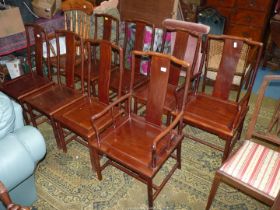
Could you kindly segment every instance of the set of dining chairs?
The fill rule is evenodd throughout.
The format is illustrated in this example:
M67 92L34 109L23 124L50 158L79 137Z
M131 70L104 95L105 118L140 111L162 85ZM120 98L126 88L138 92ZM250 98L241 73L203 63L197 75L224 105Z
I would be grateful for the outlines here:
M181 169L181 142L191 139L221 151L222 166L232 159L230 154L236 141L240 139L245 118L249 108L248 104L262 53L262 44L246 38L223 35L209 35L209 26L170 19L163 20L163 33L160 53L152 51L154 45L155 29L154 25L142 20L124 20L124 45L119 44L119 30L112 30L112 22L119 28L118 19L106 14L97 14L95 21L95 38L78 34L78 24L74 31L69 29L58 30L52 35L46 34L43 28L35 24L26 24L27 52L30 69L29 73L4 83L0 89L22 105L26 122L35 126L46 121L51 124L58 148L67 153L67 144L72 141L76 141L88 147L93 172L97 174L97 179L102 180L102 171L109 165L114 166L146 184L147 188L149 209L153 208L155 199L177 168ZM211 143L206 139L200 139L185 132L185 126L191 126L215 135L224 141L224 147ZM174 165L159 185L154 184L153 179L169 158L175 159ZM275 187L273 194L260 192L261 196L255 197L272 206L279 196L279 188ZM81 21L77 15L64 24L73 26ZM216 190L212 188L207 207L209 209ZM260 190L250 185L250 192L255 196ZM218 179L227 172L223 167L217 174ZM279 151L275 162L279 170ZM79 30L89 33L85 25ZM102 31L103 35L97 39L98 30ZM35 65L30 64L32 55L35 60ZM102 26L98 25L97 18L101 18ZM115 37L117 41L112 41L112 31ZM218 187L217 177L214 183ZM80 9L89 7L84 5Z

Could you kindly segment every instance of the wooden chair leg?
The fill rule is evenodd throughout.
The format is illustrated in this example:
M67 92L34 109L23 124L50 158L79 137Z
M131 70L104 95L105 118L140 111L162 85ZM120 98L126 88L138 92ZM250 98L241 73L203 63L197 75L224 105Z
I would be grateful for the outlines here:
M67 148L64 135L63 128L62 128L60 123L57 122L56 125L57 132L58 138L60 143L59 143L61 148L63 151L63 152L67 153Z
M211 190L208 198L207 204L205 210L209 210L211 206L213 200L215 196L221 180L221 176L217 173L216 172L213 183L212 184Z
M226 141L224 150L222 160L222 164L228 157L230 152L232 139L227 139Z
M102 176L100 162L100 158L98 152L95 148L91 147L89 147L90 156L92 168L93 172L96 172L97 174L97 176L98 180L102 180Z
M32 108L28 103L27 106L27 110L29 111L27 111L29 115L30 119L31 122L34 127L37 127L36 118L34 112L33 114L33 109Z
M152 180L150 177L147 181L148 198L148 202L149 210L152 210L153 208L153 189L152 184L153 186L152 181Z
M57 147L60 149L61 149L61 143L58 132L57 125L53 118L51 116L50 118L50 122L52 126L54 135L56 140Z
M182 142L180 143L179 144L177 148L177 157L178 169L181 169L181 148Z

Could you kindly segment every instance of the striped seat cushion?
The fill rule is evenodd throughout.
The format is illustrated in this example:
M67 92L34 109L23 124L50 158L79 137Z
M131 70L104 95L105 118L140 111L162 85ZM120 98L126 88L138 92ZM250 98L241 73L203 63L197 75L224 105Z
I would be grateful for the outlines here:
M270 149L262 145L247 140L236 153L225 162L219 170L223 172L265 193L274 198L276 197L280 189L280 153Z

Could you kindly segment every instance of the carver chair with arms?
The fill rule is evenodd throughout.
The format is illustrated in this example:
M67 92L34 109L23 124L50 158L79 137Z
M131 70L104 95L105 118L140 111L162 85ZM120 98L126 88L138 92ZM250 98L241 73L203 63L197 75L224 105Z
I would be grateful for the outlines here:
M56 132L56 126L53 117L54 114L58 111L76 101L84 97L85 97L84 88L83 75L80 84L75 83L74 72L76 67L75 63L77 55L77 49L83 50L83 41L78 35L73 32L64 30L58 30L54 33L56 34L57 48L58 55L60 51L59 41L58 43L59 37L64 36L66 43L66 60L65 58L66 65L64 71L65 76L63 78L60 73L61 69L58 69L57 79L58 83L54 84L48 88L41 91L28 96L23 99L24 105L26 105L28 110L27 111L33 125L37 127L37 112L41 113L49 119L53 129L57 143L57 144L60 149L60 144L58 136ZM61 56L57 56L57 66L60 66L60 57ZM83 66L83 55L81 54L81 62Z
M144 51L148 51L152 49L154 36L154 25L145 21L139 20L125 20L125 30L124 45L123 49L124 53L124 64L131 61L131 52L134 50ZM142 58L138 57L135 64L135 77L133 87L137 87L147 80L149 74L147 71L145 76L145 73L141 72L141 62ZM131 71L127 65L125 65L122 86L122 93L124 94L129 92L129 88L131 76ZM118 90L118 85L119 83L118 78L119 70L115 69L112 75L112 80L110 83L110 88L114 91Z
M123 57L122 49L108 41L104 40L88 40L85 42L89 56L93 53L91 48L99 46L100 50L100 55L97 84L98 86L97 96L92 96L90 90L87 91L88 97L83 98L75 102L54 114L54 118L56 122L62 148L65 152L67 151L66 144L73 140L75 140L81 143L86 146L88 146L88 139L95 136L95 131L91 124L91 116L92 116L100 112L107 107L110 101L110 97L109 82L110 84L112 70L111 69L112 53L117 50L120 55L120 62L119 68L121 72L120 77L122 77L123 67L122 65ZM99 125L101 129L108 124L112 122L109 116L107 121L105 118ZM64 132L64 127L76 134L69 136L68 132ZM120 78L118 96L120 96L121 84L122 78ZM89 65L88 69L92 69L91 65L92 65L90 58L87 64ZM86 72L88 73L87 79L90 80L90 72ZM118 110L116 109L114 113L117 114ZM77 134L81 138L76 137Z
M177 20L167 19L163 21L163 25L165 28L165 39L166 41L168 36L171 43L171 53L169 53L179 59L184 60L191 65L191 74L192 80L195 80L199 81L200 74L199 70L202 53L201 52L201 45L202 35L208 33L209 27L201 24L179 21ZM167 113L167 125L170 121L171 116L170 112L176 108L175 106L178 97L182 96L183 90L180 86L183 86L183 81L179 82L180 75L185 75L185 72L181 71L180 66L172 65L168 85L168 89L165 104L165 110ZM137 103L145 104L147 99L148 91L148 82L133 91L135 101L134 106L134 110L136 113L139 108ZM197 88L198 84L195 87Z
M267 130L263 132L255 130L258 117L260 115L260 111L265 91L271 81L280 81L280 75L269 75L264 77L255 106L253 114L250 121L245 139L246 139L239 149L225 161L221 167L217 170L208 199L206 209L209 209L219 186L220 182L223 182L257 199L270 206L272 210L280 210L280 147L279 128L279 124L275 123L275 119L279 117L279 105L277 107L270 124ZM267 144L261 144L265 142Z
M92 117L92 124L97 137L92 137L89 142L92 164L97 173L98 179L102 179L101 171L108 165L112 165L146 184L147 184L149 209L153 209L153 202L176 169L181 167L181 144L183 137L181 129L177 130L177 126L181 127L183 110L181 106L178 116L174 120L168 127L164 126L162 120L164 103L167 89L168 79L170 72L170 66L172 62L176 63L186 69L187 77L190 77L189 64L183 61L170 56L153 52L147 52L133 51L132 56L132 75L130 87L130 92L114 102L101 112ZM135 56L150 56L150 74L149 93L147 102L145 116L140 116L131 112L132 100L132 93L134 77L135 63L136 61ZM165 163L171 156L177 161L159 186L153 185L153 179ZM98 128L98 122L108 116L109 114L113 122L111 126L101 131ZM128 99L128 108L123 110L123 114L117 117L113 112L114 108ZM100 154L103 154L109 159L104 165L100 165ZM185 83L185 91L188 87L190 78ZM158 91L159 87L161 91Z
M22 105L22 99L26 96L49 87L53 84L50 71L50 64L48 60L46 60L47 68L45 73L43 69L44 64L43 53L43 44L44 42L48 43L48 39L46 34L43 28L36 24L25 24L25 28L27 41L27 61L29 68L29 72L23 75L11 80L4 83L0 86L0 90L2 91ZM26 109L24 112L24 116L26 123L29 123L29 120L25 114ZM35 66L33 67L31 60L34 55ZM31 39L34 39L34 47L31 43ZM47 46L47 52L49 52L48 44Z
M222 54L217 75L212 92L208 93L204 88L202 92L195 91L191 93L186 104L184 114L184 121L185 125L189 125L215 135L219 138L225 141L225 145L221 146L218 142L210 142L206 139L198 138L192 135L186 134L186 136L193 140L197 141L223 152L222 162L226 160L235 142L240 136L243 126L244 119L249 108L248 104L252 89L253 84L259 64L262 51L262 43L253 41L243 38L226 35L208 35L206 42L206 70L207 68L207 57L208 50L211 45L213 39L223 42ZM247 89L242 98L238 102L229 99L232 81L237 68L242 61L245 66L252 49L256 55L253 63L252 61L252 76ZM205 72L202 86L204 86L206 73ZM243 58L246 54L247 58Z

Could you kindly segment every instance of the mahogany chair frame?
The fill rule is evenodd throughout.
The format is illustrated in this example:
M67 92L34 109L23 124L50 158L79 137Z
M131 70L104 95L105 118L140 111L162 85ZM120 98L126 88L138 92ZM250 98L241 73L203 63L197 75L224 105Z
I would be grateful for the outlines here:
M63 108L85 97L84 90L84 78L82 73L82 75L80 87L79 88L75 82L74 73L76 65L77 49L83 52L83 42L79 35L75 34L74 32L63 30L58 30L55 32L56 38L58 55L60 55L59 37L64 36L66 41L66 48L67 52L65 61L66 65L64 70L65 75L62 80L61 69L58 69L57 79L58 83L51 86L49 88L26 97L22 100L27 107L28 114L34 127L37 127L37 116L34 110L42 114L48 118L53 128L58 148L61 147L58 135L56 131L56 125L53 116L54 114ZM82 52L81 56L82 70L83 68L84 59L84 55ZM57 66L60 66L60 56L57 56Z
M88 97L83 98L75 102L54 114L54 118L56 122L60 140L61 145L64 152L67 152L66 144L74 140L88 147L88 139L95 136L95 131L91 124L91 116L92 116L100 112L108 106L110 102L110 92L109 85L111 78L112 58L112 54L115 50L120 54L120 59L118 68L120 69L121 73L120 73L118 97L120 97L121 93L121 86L123 70L123 52L121 48L114 44L106 40L86 40L85 44L89 55L93 55L92 47L100 46L100 55L97 84L98 86L97 96L92 96L89 88L87 91ZM103 119L100 125L100 129L102 129L112 122L110 116L107 121ZM69 132L64 132L64 127L71 131L75 133L75 135L69 136ZM90 58L87 63L88 65L88 69L92 69L91 65L92 65ZM88 81L86 82L90 82L90 76L91 72L85 72L89 74L86 77ZM116 109L114 113L117 114L118 110ZM76 136L77 134L81 139Z
M2 201L5 206L6 206L7 210L30 210L33 208L29 207L24 207L17 204L14 204L11 199L9 195L8 191L2 182L0 180L0 201Z
M125 23L125 27L124 32L125 30L124 45L123 49L124 53L124 59L127 59L126 54L128 50L128 43L129 39L128 36L130 28L128 28L132 25L135 25L135 39L133 45L133 47L129 53L128 51L128 55L131 55L132 50L142 51L144 47L144 40L146 31L146 27L147 27L151 28L152 32L152 38L151 43L150 50L153 48L154 38L155 29L153 24L143 20L125 20L124 23ZM134 83L133 87L135 88L143 84L147 80L149 73L145 75L140 72L140 69L141 57L140 57L136 59L135 68L136 69ZM125 94L129 92L130 83L131 75L131 70L124 67L124 71L122 87L122 94ZM116 91L118 87L119 81L115 78L119 78L118 74L119 74L118 68L113 71L113 79L110 84L110 88L114 91ZM125 60L124 63L125 65Z
M187 53L188 45L189 45L188 40L192 39L196 40L195 48L195 52L189 52L190 54L193 53L193 58L191 63L190 61L191 67L191 74L192 80L199 81L198 77L202 74L199 71L195 73L194 72L197 63L199 51L201 46L202 36L201 34L184 29L171 27L165 27L164 38L167 33L175 33L176 37L172 54L175 57L179 59L184 60L185 54ZM171 111L179 108L175 106L179 104L179 98L182 97L183 90L184 84L179 84L181 70L180 66L172 65L169 79L168 84L168 89L165 104L165 111L167 115L167 124L169 124L171 120ZM148 92L148 82L133 90L135 91L133 92L134 98L134 112L137 113L138 109L138 103L142 104L146 104ZM194 86L198 88L198 84ZM165 40L164 42L163 47L165 44ZM161 50L163 51L164 46ZM163 39L166 40L166 38Z
M48 38L46 33L44 29L40 26L36 24L25 24L25 28L27 45L27 61L29 68L29 72L23 75L9 81L7 81L0 86L0 90L7 94L7 95L11 97L22 105L23 105L22 100L25 97L31 94L42 90L47 88L53 84L50 69L50 63L48 59L46 61L47 68L47 72L43 72L44 59L43 58L43 42L48 43ZM34 53L35 64L34 69L31 61L32 54L31 52L35 52ZM25 120L29 125L29 120L26 114L25 108L23 114ZM49 47L47 43L46 47L48 55L49 53ZM34 46L32 46L31 38L34 38ZM24 106L21 107L26 108Z
M168 79L170 72L170 63L174 62L186 69L188 77L184 87L186 91L190 82L190 77L189 64L183 61L167 55L153 52L147 52L133 51L132 56L132 71L130 87L130 92L112 103L108 107L98 114L92 116L92 124L95 131L96 137L91 138L89 142L92 165L95 169L99 180L102 179L102 171L106 166L111 165L139 180L147 185L149 209L153 209L153 202L176 169L181 167L181 144L183 137L181 128L183 112L183 107L178 111L179 113L172 123L167 127L162 124L163 107L166 94ZM131 109L133 95L132 93L133 87L136 56L151 56L151 73L150 94L148 97L146 116L142 117L134 114ZM158 187L153 183L153 179L166 161L171 157L175 158L176 162L171 170ZM98 127L98 121L108 114L110 114L113 121L112 126L102 131ZM113 108L128 99L129 108L124 110L124 114L120 116L116 116L112 113ZM100 166L100 158L99 154L104 154L109 159L104 165ZM161 87L162 92L156 92L157 87ZM174 130L179 125L178 131ZM184 94L185 101L187 94ZM176 154L172 153L176 150Z
M223 53L222 60L219 66L218 74L211 94L207 94L204 89L201 93L196 90L190 94L189 99L185 107L184 120L185 125L189 125L200 129L204 131L215 135L226 142L224 147L196 137L188 134L185 134L188 138L206 145L223 152L222 162L226 160L233 146L241 134L244 120L249 108L248 104L250 97L253 85L259 65L262 52L262 43L253 41L245 38L238 37L227 35L208 35L206 41L206 57L207 55L207 49L209 42L209 40L214 39L224 40L225 42L223 49ZM241 48L245 43L250 46L248 49L254 50L256 60L252 61L252 75L246 91L240 102L232 101L229 98L231 88L231 84L238 61L241 54ZM204 86L205 80L205 73L202 86ZM205 53L203 59L205 58Z
M219 185L221 181L253 197L270 206L272 210L280 210L280 190L275 198L261 191L226 173L219 169L216 172L215 176L209 196L207 204L206 209L210 209L213 200ZM264 77L264 78L261 86L259 92L257 100L255 104L255 108L248 126L248 128L245 139L258 138L275 145L274 149L280 153L280 140L278 132L274 133L270 132L272 131L271 126L269 126L266 133L260 132L255 130L256 125L258 116L260 112L262 102L264 97L265 91L271 81L280 81L280 75L268 75ZM279 113L279 107L278 105L271 121L272 122L274 121L274 117ZM273 125L278 126L277 123Z

